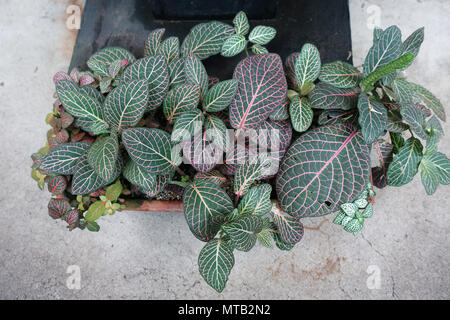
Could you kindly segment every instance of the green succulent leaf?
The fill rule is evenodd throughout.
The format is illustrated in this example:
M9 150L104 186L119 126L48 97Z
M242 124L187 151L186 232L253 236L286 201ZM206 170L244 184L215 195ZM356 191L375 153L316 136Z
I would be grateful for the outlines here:
M231 36L230 36L224 43L221 49L221 55L225 57L230 57L235 56L240 53L244 50L247 44L247 41L243 35L239 34L235 34Z
M249 22L247 16L244 11L239 11L236 15L233 20L233 23L236 34L238 34L244 36L249 32L249 28L250 28Z
M170 135L166 132L162 130L154 128L130 128L123 131L122 135L122 139L127 151L131 158L135 163L151 173L158 174L165 174L173 172L178 165L172 159L172 144L170 140Z
M148 102L148 86L146 80L133 80L124 83L112 90L108 95L103 105L105 119L111 127L115 128L119 131L125 128L135 126L142 117L147 106Z
M400 29L396 26L391 26L382 32L377 40L376 40L366 56L363 68L363 76L365 77L378 68L383 66L399 57L401 53L401 48L402 44L401 37L401 33Z
M273 27L267 26L259 25L255 27L254 27L250 33L249 36L249 40L253 43L261 45L265 45L269 43L275 36L276 35L276 31Z
M309 94L308 96L310 100L312 108L323 109L337 109L348 110L353 108L357 105L358 97L358 93L352 89L344 89L338 88L328 84L320 82L315 87Z
M295 131L299 132L303 132L307 130L311 126L313 118L313 111L311 107L311 103L307 97L298 98L300 97L294 97L291 102L289 107L289 111L292 125Z
M201 23L193 27L182 43L181 50L181 54L185 57L191 54L195 54L202 60L216 54L220 53L222 46L226 39L234 33L234 28L227 24L215 21L205 23Z
M106 181L110 181L116 172L116 168L119 150L119 145L117 136L114 134L100 138L95 142L92 145L89 149L87 155L88 162L95 171L96 174L102 179Z
M95 73L103 77L109 77L109 67L114 61L126 59L130 64L136 60L133 54L127 50L119 47L106 47L97 52L92 56L91 56L87 62L87 66Z
M171 124L176 120L179 115L185 111L196 109L199 102L200 96L200 86L193 84L185 84L177 86L169 91L164 101L163 106L163 111L166 118Z
M286 243L291 244L296 244L302 239L304 231L303 225L300 220L284 212L274 203L271 210L271 214L274 222L277 227L281 240Z
M234 265L235 261L232 249L230 249L229 242L222 239L214 239L205 244L205 245L200 252L198 260L199 272L207 283L218 292L222 292L228 280L229 275Z
M446 116L445 111L440 101L433 94L423 87L414 83L409 82L409 84L418 95L424 105L430 109L436 114L438 118L444 121L446 120Z
M40 165L40 169L48 172L67 175L72 174L75 172L77 162L90 146L90 143L82 142L73 142L60 145L55 148L47 155L42 159Z
M192 233L201 241L208 241L212 239L220 229L220 224L225 215L229 214L233 209L233 203L227 193L216 184L212 182L204 180L195 180L194 182L185 188L183 196L183 210L188 225Z
M185 58L184 72L185 76L185 80L187 84L195 84L200 86L201 90L201 95L203 96L207 93L208 89L209 79L206 70L201 61L196 55L191 55Z
M302 46L301 51L295 63L295 76L298 87L301 88L308 82L314 82L318 77L320 73L321 67L320 53L316 47L311 44L307 43Z
M350 64L340 61L335 61L335 62L324 64L321 69L319 76L319 80L339 88L350 88L354 87L358 85L362 79L362 75L360 71L356 68Z
M267 54L270 52L265 47L259 44L253 44L251 48L252 52L255 54Z
M230 105L236 94L237 90L237 81L234 79L229 79L231 80L222 81L215 84L211 87L205 96L203 100L203 109L208 112L216 112L221 111L225 109Z
M231 238L231 240L235 248L238 250L248 252L255 244L257 239L256 234L262 230L262 219L257 216L244 216L235 221L229 222L224 224L222 228Z
M160 106L168 90L169 84L169 77L168 68L164 57L160 55L148 56L138 60L124 70L121 78L121 82L128 82L134 80L146 80L148 87L148 110L154 110Z
M358 104L359 116L358 121L362 129L362 134L368 145L376 141L379 137L383 135L387 122L387 111L383 104L374 100L373 100L364 93L359 94Z
M417 173L419 164L422 159L422 152L423 148L421 143L418 139L414 138L409 138L402 147L399 148L397 154L394 154L392 162L389 166L387 173L387 181L388 185L395 186L401 186L406 184L410 182Z
M255 186L249 189L248 193L244 195L238 206L238 211L240 215L252 215L263 216L270 211L272 207L271 197L272 188L269 184L265 183L258 186Z
M170 37L166 39L165 39L158 48L157 53L157 54L162 55L166 60L167 65L175 59L179 57L179 41L178 37Z
M177 143L188 139L196 134L202 130L204 120L204 116L200 109L196 108L196 109L186 111L181 114L177 119L174 124L173 129L171 136L171 142Z
M149 34L146 41L145 40L144 52L144 56L151 56L156 55L163 36L165 32L165 28L157 28L159 29L152 30Z

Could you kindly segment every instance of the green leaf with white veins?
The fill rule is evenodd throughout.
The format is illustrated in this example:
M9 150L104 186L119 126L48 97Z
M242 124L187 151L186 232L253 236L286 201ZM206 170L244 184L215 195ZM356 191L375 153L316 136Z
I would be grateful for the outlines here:
M77 163L80 158L90 146L92 144L84 142L74 142L62 144L56 147L47 155L42 159L39 167L40 169L48 172L67 175L69 174L73 174Z
M233 20L234 28L237 34L244 36L249 32L249 28L250 28L248 19L244 11L241 11L237 13Z
M285 243L292 244L298 243L302 239L304 231L303 225L300 220L284 212L274 203L270 211L281 238Z
M261 161L255 159L252 163L248 160L243 164L238 167L235 172L234 179L234 191L237 196L240 197L246 194L252 184L257 180L264 176L263 172L265 167L271 160L266 159L265 161Z
M227 146L227 128L221 119L214 115L207 115L204 123L205 127L205 138L210 141L216 146L222 150L225 150Z
M242 52L245 48L247 44L247 41L244 36L239 34L235 34L235 35L230 36L224 43L221 49L221 55L225 57L231 57L236 55Z
M204 246L200 252L198 259L199 271L206 282L219 293L223 291L228 280L228 277L234 265L235 261L232 249L229 248L228 242L222 239L213 239Z
M362 129L362 134L365 141L370 144L377 140L383 133L386 127L387 121L387 111L383 104L379 102L373 100L364 93L359 94L358 104L359 116L358 121Z
M149 34L146 41L145 40L144 52L144 56L149 56L156 55L158 49L165 30L164 28L157 28L159 29L152 30Z
M265 45L271 41L275 36L276 35L276 31L273 27L267 26L257 25L259 26L254 27L250 33L249 36L249 41L256 44Z
M398 153L393 155L393 159L389 167L386 175L388 185L395 186L401 186L406 184L410 182L418 171L419 164L422 159L422 153L423 147L421 143L418 139L414 138L409 138L401 148L399 148Z
M362 79L362 74L358 69L351 65L347 63L340 61L335 61L335 62L324 64L321 69L319 77L319 81L325 82L339 88L349 88L354 87L358 85Z
M177 85L182 84L185 82L184 66L184 58L177 58L179 59L174 59L168 66L169 74L170 76L169 87L172 88Z
M424 39L424 27L421 27L415 31L403 42L402 47L402 54L409 53L413 54L415 57L419 53L420 47Z
M295 131L299 132L303 132L307 130L311 126L313 118L313 111L311 107L311 103L307 97L298 98L300 97L294 97L291 102L289 107L289 111L292 125Z
M111 134L110 136L106 136L99 139L89 148L87 155L89 163L94 170L97 175L106 181L110 181L112 178L116 170L119 148L118 139L115 134Z
M397 96L397 101L403 104L408 103L418 103L420 100L419 96L418 96L414 90L412 85L405 79L401 78L397 78L393 81L392 88L394 92Z
M171 62L179 56L179 39L176 37L170 37L166 39L165 39L158 48L157 54L164 56L168 65Z
M124 177L131 183L145 190L152 190L156 184L156 174L152 174L147 171L143 168L139 166L131 160L125 165L123 172Z
M252 187L248 192L242 199L239 204L238 209L240 215L252 215L263 216L270 211L272 207L272 203L270 197L272 191L272 187L266 183L258 186Z
M420 171L422 185L423 185L427 194L430 195L434 194L439 184L439 170L432 162L427 159L427 157L424 157L420 163L419 167L421 172Z
M216 21L210 21L212 22L202 23L194 26L184 40L181 46L181 54L185 57L191 54L195 54L202 60L219 53L225 40L234 33L234 29L230 25Z
M203 100L203 109L208 112L216 112L221 111L227 108L231 103L236 94L237 90L237 81L234 79L229 79L231 80L222 81L215 84L210 88L208 92L205 96Z
M262 228L262 219L257 216L244 216L235 221L226 223L222 225L222 229L231 237L231 241L237 250L248 252L255 244L257 239L256 234L260 232Z
M449 185L450 183L450 159L444 154L440 152L437 152L431 155L426 155L424 158L428 163L433 165L434 166L438 169L438 175L439 183L445 185Z
M200 86L202 96L204 96L208 90L209 79L205 68L199 58L195 55L190 55L185 59L184 70L185 76L185 80L187 84L196 84Z
M115 128L119 131L127 127L132 127L136 125L142 117L147 106L148 100L148 86L146 80L134 80L132 81L126 82L115 88L109 93L104 103L104 116L109 125Z
M422 101L425 105L427 107L433 111L438 117L440 119L445 122L446 118L445 110L443 107L440 101L433 94L423 87L414 83L409 82L409 84L413 89L419 96Z
M376 40L366 56L363 68L363 76L365 77L373 71L382 66L383 66L399 57L401 54L401 48L402 44L401 37L401 33L400 29L396 26L391 26L382 32L378 39Z
M167 120L172 123L176 120L179 115L185 111L196 109L200 98L200 86L193 84L184 84L175 87L169 91L163 103L163 112Z
M419 136L419 138L426 140L430 136L425 132L424 128L426 125L426 112L422 109L420 105L414 104L402 104L400 112L403 119L409 126L411 130Z
M267 54L268 52L267 48L264 47L264 46L257 44L253 44L255 45L252 45L251 49L254 54Z
M151 173L165 174L172 172L176 169L177 165L172 159L171 152L173 146L170 140L170 135L166 132L162 130L154 128L130 128L122 131L122 139L128 153L133 161L138 165L142 167Z
M87 62L87 66L95 73L103 77L109 77L109 68L110 64L117 60L121 60L125 59L131 64L136 60L133 54L127 50L119 47L106 47L97 52L89 58Z
M203 125L204 120L204 116L200 109L197 108L195 109L183 112L177 119L174 124L173 129L171 136L172 142L177 143L188 139L193 136L201 130Z
M321 67L320 53L316 47L311 44L307 43L302 46L301 51L295 63L295 75L297 83L299 88L302 88L305 83L309 82L314 82L318 77L320 73Z

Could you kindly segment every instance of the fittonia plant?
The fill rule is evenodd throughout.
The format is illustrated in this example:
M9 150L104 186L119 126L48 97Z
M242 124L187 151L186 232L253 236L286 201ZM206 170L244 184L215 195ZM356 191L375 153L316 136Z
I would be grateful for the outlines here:
M251 32L246 14L239 11L231 25L215 21L196 25L181 43L176 36L163 40L164 28L151 31L144 45L144 57L138 59L126 49L115 47L103 48L86 61L90 71L73 70L69 75L59 71L54 78L57 99L46 121L52 128L47 132L47 144L33 155L32 175L41 189L47 184L52 196L48 206L50 217L67 221L69 230L77 228L99 231L99 217L124 209L129 198L153 198L169 193L182 199L185 218L191 232L200 240L206 242L198 257L199 271L208 284L219 292L223 291L235 261L234 250L249 251L258 243L266 247L289 250L302 239L304 231L301 218L321 216L337 212L334 222L355 235L360 231L365 220L373 215L374 187L401 186L410 182L419 171L426 193L433 194L439 184L450 184L450 159L438 149L438 142L444 133L440 122L445 120L444 108L436 97L420 85L407 81L403 71L413 63L422 42L424 29L419 29L403 41L398 26L374 30L374 39L361 71L347 62L339 61L322 63L318 48L311 44L299 44L299 51L287 56L284 67L281 58L264 47L275 37L275 30L267 26L256 26ZM238 64L231 79L220 80L208 74L201 60L217 54L227 57L240 54L244 57ZM377 155L377 166L371 167L370 151ZM269 131L277 134L260 137L252 133Z

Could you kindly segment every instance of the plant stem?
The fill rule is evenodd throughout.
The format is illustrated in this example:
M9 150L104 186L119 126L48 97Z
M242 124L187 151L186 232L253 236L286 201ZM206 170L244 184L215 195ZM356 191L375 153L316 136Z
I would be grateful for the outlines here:
M247 48L247 44L244 49L247 57L249 56L248 49Z
M183 171L178 167L176 167L176 171L182 176L183 176L187 175L183 172L185 171Z

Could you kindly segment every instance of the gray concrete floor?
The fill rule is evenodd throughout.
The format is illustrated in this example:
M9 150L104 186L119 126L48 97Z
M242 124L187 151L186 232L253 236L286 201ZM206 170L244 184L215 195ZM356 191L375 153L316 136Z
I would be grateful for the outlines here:
M204 283L197 271L197 255L203 244L192 237L181 213L149 213L125 212L101 219L101 233L67 232L62 224L47 217L48 193L39 191L29 175L30 155L42 145L47 128L43 120L52 105L53 84L51 78L54 73L68 68L76 33L65 27L67 6L75 1L28 0L24 1L0 0L0 133L1 145L0 178L0 298L15 299L94 299L128 298L135 299L197 299L201 298L266 299L448 299L450 290L449 263L449 188L440 187L432 198L425 195L419 179L403 188L387 188L377 193L374 217L368 220L361 234L354 237L331 223L332 216L305 220L307 227L304 238L291 252L272 251L258 246L249 253L236 252L236 264L227 287L221 295L217 294ZM450 58L450 2L442 0L418 1L374 1L350 0L354 60L357 65L362 63L364 55L371 44L371 31L367 26L375 17L383 28L398 23L405 36L420 26L425 26L425 40L416 63L408 70L408 77L432 90L449 110ZM66 285L69 265L79 265L81 273L81 290L71 290ZM441 149L450 154L450 133L441 142ZM450 126L447 122L445 129L450 132Z

